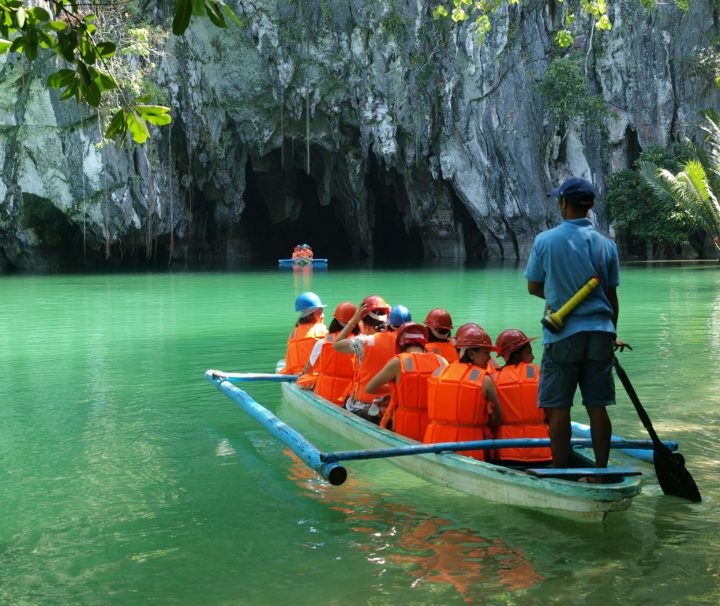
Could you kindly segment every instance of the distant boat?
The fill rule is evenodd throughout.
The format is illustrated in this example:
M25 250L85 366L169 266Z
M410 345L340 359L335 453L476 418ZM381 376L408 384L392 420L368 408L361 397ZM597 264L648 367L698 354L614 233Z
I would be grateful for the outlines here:
M328 259L324 258L296 257L298 258L279 259L278 262L279 267L284 268L302 267L323 268L327 268L328 264Z

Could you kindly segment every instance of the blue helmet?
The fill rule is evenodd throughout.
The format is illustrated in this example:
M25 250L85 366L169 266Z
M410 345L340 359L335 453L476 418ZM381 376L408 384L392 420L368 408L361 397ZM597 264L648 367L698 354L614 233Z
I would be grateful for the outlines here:
M321 300L318 295L309 291L300 294L295 300L295 312L302 312L326 307L326 305L322 304Z
M402 305L396 305L391 308L388 323L392 326L396 327L408 322L412 321L412 316L408 308Z

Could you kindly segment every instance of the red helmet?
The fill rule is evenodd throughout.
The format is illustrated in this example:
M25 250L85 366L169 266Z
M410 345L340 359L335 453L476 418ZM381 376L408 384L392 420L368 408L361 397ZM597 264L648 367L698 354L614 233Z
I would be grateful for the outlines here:
M401 353L401 347L411 343L415 343L423 346L427 343L428 337L428 332L426 327L415 322L405 322L397 329L395 347L397 353Z
M347 324L351 320L357 309L357 308L352 302L346 301L339 304L336 308L334 312L333 317L344 324Z
M424 322L427 327L438 329L451 330L453 327L451 315L447 310L440 308L436 308L429 312Z
M378 311L385 314L389 314L391 308L383 298L379 296L375 295L371 295L366 297L362 300L361 305L365 305L368 312L373 311Z
M527 344L536 339L538 337L528 338L522 331L515 329L506 329L499 334L496 340L496 347L499 354L502 357L507 361L513 352L523 347Z
M481 327L477 324L473 323L467 323L458 328L455 337L457 348L472 348L486 347L492 351L496 351L496 348L492 345L492 341L488 333Z

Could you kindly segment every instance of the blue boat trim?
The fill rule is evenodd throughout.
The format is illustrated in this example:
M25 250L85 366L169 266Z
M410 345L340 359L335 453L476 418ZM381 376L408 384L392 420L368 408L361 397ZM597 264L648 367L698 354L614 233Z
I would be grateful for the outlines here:
M642 471L637 468L627 467L589 468L532 468L526 469L527 473L540 477L585 477L594 476L601 477L624 476L630 476L641 475Z

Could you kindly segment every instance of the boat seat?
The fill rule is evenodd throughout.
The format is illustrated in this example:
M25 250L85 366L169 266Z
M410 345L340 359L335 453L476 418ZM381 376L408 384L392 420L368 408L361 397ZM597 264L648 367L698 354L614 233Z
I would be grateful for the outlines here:
M569 478L594 476L598 477L619 476L630 476L641 475L642 471L638 468L628 467L592 468L555 468L549 467L547 468L530 468L525 471L528 473L540 477L548 477Z

